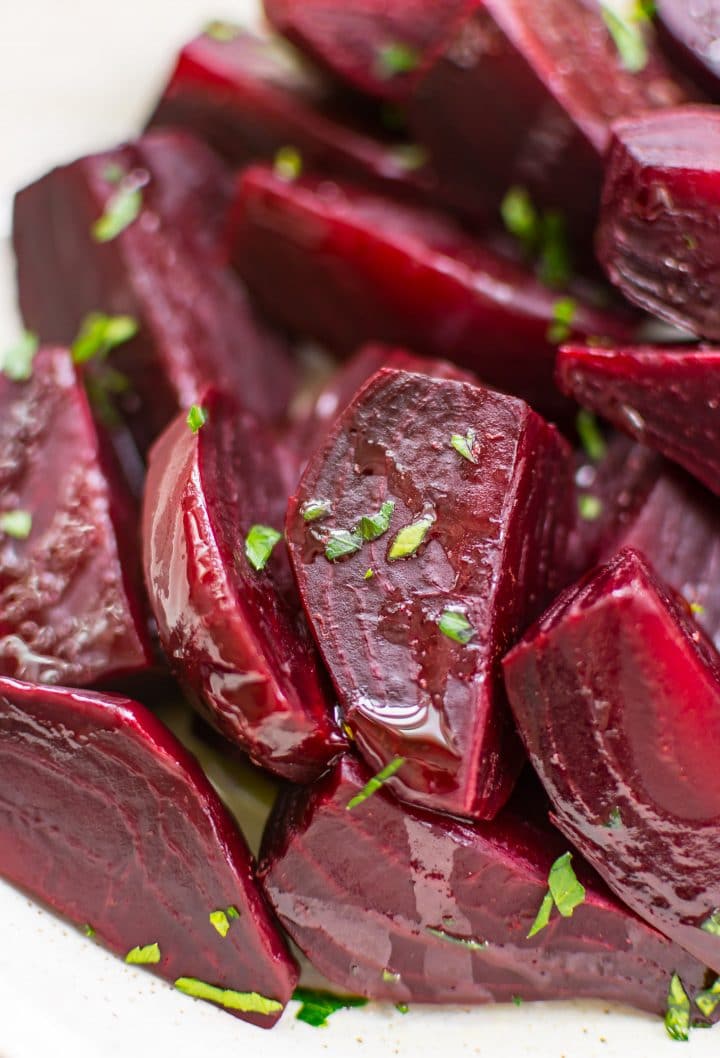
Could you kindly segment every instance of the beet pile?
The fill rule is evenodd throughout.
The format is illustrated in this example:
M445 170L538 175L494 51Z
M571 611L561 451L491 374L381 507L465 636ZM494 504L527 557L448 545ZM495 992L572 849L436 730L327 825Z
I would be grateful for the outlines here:
M59 167L16 195L13 234L26 335L2 359L0 447L0 872L114 951L253 1024L272 1027L293 995L312 1005L303 1018L318 1024L339 1005L498 1002L576 997L621 1001L661 1015L674 1040L720 1018L720 352L720 223L720 73L711 18L673 1L618 7L588 0L266 0L270 30L254 34L218 21L185 46L146 131L134 141ZM220 754L246 757L280 785L257 861L200 766L152 710L166 684L178 685ZM341 996L307 997L288 937ZM323 371L307 350L308 339L324 347Z

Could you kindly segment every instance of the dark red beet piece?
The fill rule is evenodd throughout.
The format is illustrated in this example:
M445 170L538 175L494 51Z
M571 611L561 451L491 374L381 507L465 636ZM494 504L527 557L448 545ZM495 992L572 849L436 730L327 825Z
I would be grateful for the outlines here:
M0 684L0 866L2 875L78 925L89 925L103 944L123 957L136 947L158 944L160 959L149 967L165 979L194 978L222 989L258 994L278 1004L267 1013L231 1011L263 1028L274 1025L297 982L297 970L254 877L254 863L243 836L195 760L145 707L125 698L66 689L42 687L2 678ZM224 939L212 926L209 914L234 907L238 913Z
M280 180L269 168L253 167L241 177L232 223L234 263L261 305L275 320L302 334L313 336L348 354L361 342L378 340L405 346L425 355L449 359L476 372L485 382L522 396L543 409L553 411L566 406L555 388L553 375L556 347L552 339L560 295L543 286L531 273L469 237L445 217L375 197L351 187L305 179L291 183ZM576 301L570 330L575 334L598 335L628 334L627 324L615 316Z
M331 428L325 445L310 462L288 510L287 535L291 558L306 610L360 752L377 772L399 756L407 760L390 785L401 798L453 813L491 819L508 797L521 763L498 676L498 658L542 606L569 521L571 489L569 450L557 432L520 401L466 383L385 369L375 376ZM334 562L325 554L339 530L352 531L363 515L376 515L385 503L394 504L386 532ZM454 638L439 626L449 613L461 621ZM309 522L305 515L319 502L330 507L324 518ZM467 445L464 456L450 445L453 433ZM397 534L414 524L418 533L410 542Z
M597 240L598 257L612 282L632 301L665 320L707 338L720 339L720 292L717 276L720 269L720 114L714 106L693 106L661 111L615 123L606 174Z
M110 363L130 381L121 405L142 451L179 409L189 407L204 386L214 383L240 395L259 416L274 417L283 412L294 382L292 367L282 343L254 318L244 292L221 260L221 241L229 190L227 169L206 147L185 133L155 132L118 149L85 158L55 170L19 193L15 200L14 236L21 307L27 325L49 342L71 343L88 313L130 314L140 322L139 336L114 351ZM142 198L140 214L114 240L97 242L90 230L103 214L114 197L126 195L138 187Z
M557 377L560 388L585 406L599 413L637 440L655 449L682 466L716 493L720 492L720 351L654 348L604 349L598 348L568 347L559 353Z
M264 0L265 13L275 29L315 60L361 91L384 100L402 102L407 100L418 78L440 52L458 22L477 5L478 0L404 0L392 3L387 0L346 0L342 4L332 0Z
M592 997L625 1003L658 1013L664 1011L671 974L678 973L691 996L703 987L705 968L615 901L595 874L576 856L572 864L586 889L586 898L569 919L555 913L549 925L529 941L526 937L546 893L549 868L568 849L561 836L506 811L492 823L470 824L407 808L380 792L348 812L347 806L370 776L349 757L312 788L289 792L276 808L265 838L260 875L284 926L315 967L338 986L369 997L397 1002L466 1003Z
M720 96L720 52L717 42L720 37L720 9L714 0L707 0L701 3L694 3L687 0L656 0L656 7L660 38L670 57L707 91L710 96L716 99Z
M686 607L667 591L638 552L627 550L564 594L504 661L505 679L514 714L533 763L552 801L556 824L597 869L617 895L647 921L714 970L720 973L720 935L712 917L720 910L720 885L717 868L720 843L720 657L696 626Z
M35 356L29 381L15 382L0 374L0 490L0 674L47 683L89 684L143 671L152 665L145 615L136 540L136 511L121 483L120 476L93 423L86 396L67 350L46 347ZM32 521L18 532L4 522L14 512L26 512Z
M559 208L569 214L573 235L592 230L600 197L603 159L609 142L612 120L650 108L676 105L688 98L650 42L647 64L636 73L623 68L621 58L602 17L598 3L581 0L484 0L457 30L444 55L419 84L409 112L410 123L421 143L428 148L435 165L445 178L486 183L500 198L513 183L527 188L538 203Z
M194 434L181 414L151 451L144 506L143 532L146 581L162 644L177 673L192 691L200 712L231 741L246 750L254 762L298 783L317 776L346 744L331 715L332 703L292 577L284 543L278 542L264 568L257 572L246 556L246 535L255 524L282 531L288 491L272 439L251 414L213 392L202 398L208 421Z

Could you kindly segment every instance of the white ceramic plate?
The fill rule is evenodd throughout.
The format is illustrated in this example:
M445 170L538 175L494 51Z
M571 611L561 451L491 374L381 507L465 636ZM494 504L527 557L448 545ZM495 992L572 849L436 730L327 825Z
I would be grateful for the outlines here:
M654 1058L679 1053L658 1019L597 1003L528 1004L523 1007L412 1009L405 1017L389 1006L336 1013L326 1029L314 1029L294 1020L294 1004L273 1033L254 1029L213 1008L184 997L154 977L122 963L0 881L0 1058L196 1058L199 1054L252 1056L261 1051L264 1058L316 1058L325 1054L374 1058L451 1058L477 1055L493 1058ZM155 0L0 0L0 239L8 234L12 191L53 165L107 145L137 131L170 67L177 46L211 18L252 20L255 0ZM10 255L5 242L0 248L0 349L18 336ZM716 1031L696 1032L685 1052L696 1058L717 1057L720 1040Z

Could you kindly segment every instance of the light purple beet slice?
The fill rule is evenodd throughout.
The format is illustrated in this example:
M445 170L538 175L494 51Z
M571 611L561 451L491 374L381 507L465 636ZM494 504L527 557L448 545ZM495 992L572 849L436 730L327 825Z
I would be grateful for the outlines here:
M601 213L596 242L599 259L610 279L628 299L671 323L710 339L720 339L720 299L717 275L720 265L718 207L720 203L720 114L714 106L689 106L654 112L615 123L606 173Z
M691 996L703 988L705 968L618 903L577 855L572 864L586 889L585 901L567 919L554 912L549 925L530 939L526 939L546 892L549 867L569 848L558 834L506 811L492 823L472 824L411 809L380 792L348 811L348 803L361 792L370 775L348 756L314 787L289 792L277 806L265 838L260 875L281 922L315 967L339 987L373 998L397 1002L460 1003L593 997L630 1004L657 1013L664 1011L670 976L677 972Z
M552 801L556 824L597 869L618 896L647 921L715 971L720 973L720 935L712 923L720 908L720 884L717 867L720 844L720 657L697 627L687 608L661 583L638 552L627 550L563 594L504 661L505 681L518 725L533 763Z
M208 421L194 434L181 414L152 449L144 503L143 542L146 581L162 644L175 671L191 690L200 712L231 741L246 751L254 762L298 783L317 776L346 744L332 717L332 698L304 616L284 544L278 540L261 570L253 566L246 552L246 539L254 525L283 530L288 488L273 440L251 414L213 392L202 398Z
M369 382L330 430L325 445L311 460L288 510L287 535L291 558L305 608L360 752L376 772L401 757L407 761L389 784L398 797L455 814L491 818L507 799L521 763L499 680L498 658L541 608L564 545L571 495L569 450L557 431L519 401L467 383L384 369ZM362 548L354 530L363 516L375 516L386 510L385 532L369 532ZM307 519L319 504L327 509L322 519ZM346 542L348 554L328 558Z
M263 1027L271 1027L279 1017L297 979L297 970L255 879L253 859L238 828L193 757L146 708L129 699L55 687L43 687L0 678L0 874L76 924L90 927L100 943L121 955L156 944L159 950L147 967L172 982L187 977L239 993L254 993L272 1002L267 1013L233 1008L232 1013ZM208 918L212 912L236 909L224 938Z
M521 396L547 411L566 409L553 383L558 305L564 297L542 285L530 272L469 237L446 218L432 212L403 206L347 186L314 180L282 181L269 168L255 167L246 171L239 182L232 222L233 261L262 308L273 318L296 332L318 338L340 352L351 353L365 340L401 345L428 356L448 359L476 372L487 383ZM626 321L576 300L572 305L571 335L629 335ZM279 270L285 278L281 285L276 281Z
M283 412L294 382L293 369L283 344L254 316L244 292L227 269L222 258L221 238L228 201L228 172L216 156L187 133L154 132L130 144L59 167L18 194L15 201L14 236L21 307L28 326L45 340L67 345L74 340L87 313L130 314L140 323L139 335L113 352L111 364L130 384L119 403L142 451L179 409L187 409L206 385L213 383L240 395L262 418L276 417ZM139 213L115 237L101 242L92 233L93 227L118 201L133 205L133 193Z
M121 483L119 472L94 425L83 386L78 379L69 352L58 348L44 348L35 356L30 380L18 382L0 376L0 674L40 682L85 685L144 671L152 665L136 542L136 509Z
M686 0L656 0L657 17L661 43L665 46L669 56L706 90L711 97L717 99L720 94L720 50L717 43L720 38L720 9L714 0L705 0L699 3Z
M568 347L559 353L557 379L562 390L581 404L599 413L637 440L655 449L682 466L716 493L720 492L720 351L667 348L645 348L611 349Z

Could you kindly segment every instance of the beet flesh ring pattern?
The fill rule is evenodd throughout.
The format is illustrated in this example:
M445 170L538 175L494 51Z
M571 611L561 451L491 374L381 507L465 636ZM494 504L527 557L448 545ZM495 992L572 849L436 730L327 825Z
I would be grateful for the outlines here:
M553 861L568 850L561 836L506 811L492 823L470 824L405 807L381 792L349 811L346 806L363 787L369 774L348 756L313 787L287 793L278 803L266 834L259 875L284 927L315 967L339 987L373 998L397 1002L476 1003L591 997L620 1002L658 1013L664 1011L671 974L677 973L691 996L704 986L705 970L701 965L618 903L577 855L572 864L586 891L585 900L568 919L555 913L548 926L531 939L526 939L547 890L548 873Z
M645 920L720 974L720 927L712 926L720 908L720 885L717 867L720 850L720 657L699 630L688 609L664 588L641 556L630 548L563 595L504 661L505 680L514 713L529 755L552 801L556 824L601 874L616 895Z
M190 690L201 713L231 741L245 750L254 762L292 781L303 782L317 776L346 745L332 718L330 690L304 617L283 542L277 541L264 569L255 570L246 556L246 535L257 524L282 531L288 490L279 466L280 455L256 418L214 392L202 398L208 421L194 434L181 414L152 449L144 503L143 544L146 582L162 644L175 671Z
M650 113L615 123L607 167L596 243L598 256L611 281L634 303L667 321L709 339L720 339L720 290L717 277L720 270L720 115L714 106L692 106Z
M84 158L51 172L16 195L13 228L21 310L27 326L45 341L68 345L73 342L86 315L97 312L129 315L139 322L138 336L112 352L111 365L127 379L127 389L117 402L142 452L179 410L188 408L206 385L214 384L241 395L259 416L271 419L282 415L294 384L294 370L284 344L256 318L240 285L225 266L221 242L229 193L228 172L219 159L187 133L156 131L114 150ZM141 196L139 214L116 237L100 243L92 233L93 225L119 202L138 192Z
M80 926L88 925L103 944L123 957L134 948L158 944L160 958L148 968L172 981L189 976L222 989L258 994L274 1002L268 1014L232 1010L253 1023L269 1028L279 1017L298 977L296 968L254 878L254 864L243 837L193 757L147 709L129 699L0 679L0 862L2 875ZM208 918L214 910L230 908L239 912L223 939Z
M570 519L571 469L569 449L556 430L519 401L471 384L385 369L375 376L334 424L325 445L311 460L288 510L287 539L304 606L360 752L376 771L402 756L406 762L390 783L398 797L457 814L491 818L507 799L522 761L506 708L498 667L500 655L543 606ZM327 549L351 538L362 517L388 512L385 530L331 562ZM453 635L440 629L449 613L463 626ZM320 503L326 508L324 518L309 521L305 515ZM450 443L455 433L469 446L463 456Z
M45 683L91 684L147 670L152 663L136 542L136 512L109 451L93 423L87 398L67 350L45 347L34 358L31 378L17 383L0 374L0 485L3 527L0 533L0 674ZM18 511L28 517L27 533L12 532L4 523Z
M241 176L231 222L232 251L236 267L267 314L295 332L321 340L340 353L351 354L363 340L401 345L430 357L445 358L476 372L484 382L516 394L546 412L567 411L568 404L556 389L553 376L557 347L552 338L561 294L544 286L528 271L468 236L447 218L436 213L401 205L347 186L310 179L289 182L279 179L269 168L253 167ZM575 300L569 333L593 336L631 335L625 319ZM279 269L284 277L283 285L276 282Z

